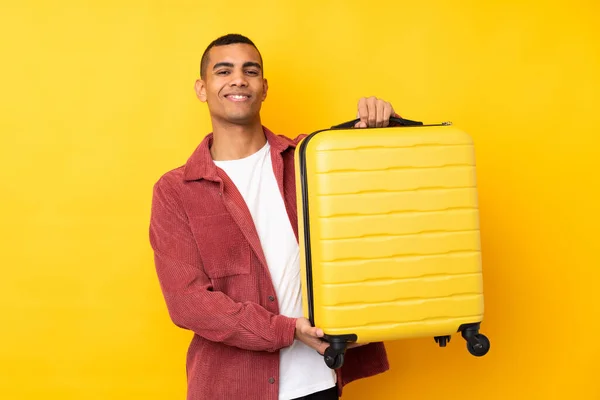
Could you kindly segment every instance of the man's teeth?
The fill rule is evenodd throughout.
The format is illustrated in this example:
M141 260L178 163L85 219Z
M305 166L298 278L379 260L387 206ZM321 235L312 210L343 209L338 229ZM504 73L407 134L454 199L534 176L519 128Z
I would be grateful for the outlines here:
M241 95L231 95L228 97L238 100L246 99L249 96Z

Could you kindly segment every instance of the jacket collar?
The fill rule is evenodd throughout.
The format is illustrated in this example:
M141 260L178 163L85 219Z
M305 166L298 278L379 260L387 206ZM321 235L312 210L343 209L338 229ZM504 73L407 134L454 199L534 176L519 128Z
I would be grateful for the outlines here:
M205 137L192 154L187 161L184 168L184 180L189 181L204 179L215 181L220 181L217 171L217 167L212 158L210 151L210 147L213 141L213 133L211 132ZM293 140L281 135L276 135L267 128L263 126L263 130L272 152L280 154L288 148L295 148L296 146Z

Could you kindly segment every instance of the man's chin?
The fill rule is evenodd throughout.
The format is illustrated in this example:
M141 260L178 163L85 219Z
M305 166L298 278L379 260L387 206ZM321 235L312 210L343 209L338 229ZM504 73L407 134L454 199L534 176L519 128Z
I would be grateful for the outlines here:
M249 115L245 114L247 115L229 115L224 119L227 123L236 125L245 126L253 125L260 121L260 119L258 115Z

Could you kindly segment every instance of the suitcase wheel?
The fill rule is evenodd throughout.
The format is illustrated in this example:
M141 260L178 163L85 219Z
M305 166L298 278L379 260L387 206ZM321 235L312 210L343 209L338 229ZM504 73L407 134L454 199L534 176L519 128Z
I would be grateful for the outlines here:
M329 348L325 351L325 355L324 359L327 366L332 369L337 369L341 367L343 365L344 361L344 353L337 353L336 355L335 351L328 352Z
M485 355L489 351L490 347L490 340L484 335L479 333L470 337L467 341L467 348L470 354L479 357Z
M462 335L466 342L467 349L471 355L478 357L485 356L483 355L487 354L490 348L490 340L484 335L479 332L480 328L480 323L473 323L471 324L464 324L459 327L459 331L461 331Z
M323 355L324 355L324 360L327 366L332 369L337 369L341 367L344 363L344 358L345 352L349 343L357 342L358 337L354 334L348 334L346 335L325 335L324 339L331 344L325 351Z

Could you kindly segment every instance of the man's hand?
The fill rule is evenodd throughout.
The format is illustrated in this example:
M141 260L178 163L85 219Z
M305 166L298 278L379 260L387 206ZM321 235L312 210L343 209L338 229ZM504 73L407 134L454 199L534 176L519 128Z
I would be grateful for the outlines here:
M321 339L324 335L323 331L317 327L312 327L309 320L305 318L298 318L296 322L296 327L295 338L301 341L318 352L322 355L329 346L329 343ZM347 348L349 349L362 346L369 343L350 343Z
M322 355L324 354L325 350L329 347L328 343L321 339L324 335L323 331L320 328L312 327L309 320L305 318L297 318L296 325L295 338L299 340L314 349Z
M358 105L358 117L361 120L355 124L355 128L378 127L385 127L389 125L389 119L392 115L398 117L390 103L372 96L367 98L365 97L360 98Z

